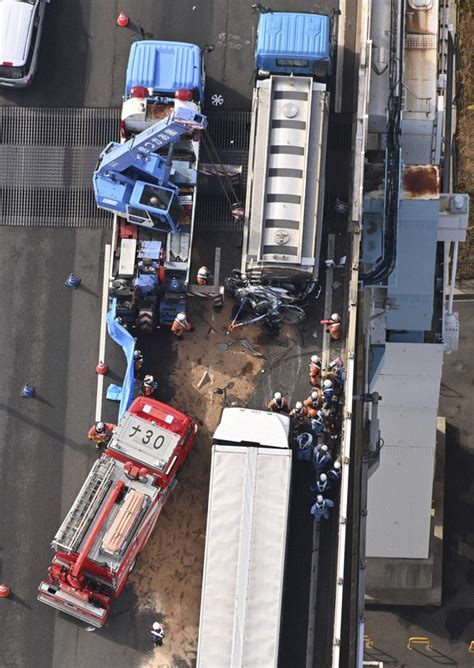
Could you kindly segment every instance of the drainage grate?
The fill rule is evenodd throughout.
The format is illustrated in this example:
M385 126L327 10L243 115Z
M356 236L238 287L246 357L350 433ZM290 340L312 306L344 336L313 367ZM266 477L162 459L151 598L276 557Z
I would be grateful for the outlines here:
M246 184L251 114L249 112L210 111L208 117L208 128L207 133L218 154L217 159L221 165L238 165L242 167L239 187L233 182L234 188L239 199L243 201ZM197 230L214 231L240 231L244 228L242 221L237 221L232 218L229 202L222 192L222 186L226 187L231 202L234 197L225 179L221 179L220 184L217 176L207 177L205 182L198 194L195 225ZM212 163L215 157L208 142L204 140L200 159L207 163Z
M85 147L90 146L103 148L109 141L119 141L120 109L92 108L40 108L0 107L0 145L40 145L45 148L51 146L76 146Z
M251 119L251 113L240 111L210 111L208 115L208 133L212 141L219 153L226 151L248 151Z
M77 109L0 107L0 225L76 227L103 228L111 227L112 215L96 207L92 188L92 174L101 150L111 141L119 141L120 109Z
M328 149L331 151L350 151L352 146L352 123L345 121L339 121L337 116L333 115L330 116L328 131Z
M205 194L198 194L195 224L196 231L227 231L238 232L243 229L243 222L234 220L231 214L231 208L223 193L211 195Z
M0 107L0 225L76 227L105 228L111 225L112 215L96 207L91 182L93 173L100 152L111 141L119 141L120 109L32 108ZM245 188L250 122L250 112L210 111L208 134L218 153L218 159L222 164L243 165L242 192ZM216 185L199 197L196 215L196 227L205 230L241 230L242 224L233 220L228 202L222 194L216 176ZM206 162L212 161L203 146L202 160Z

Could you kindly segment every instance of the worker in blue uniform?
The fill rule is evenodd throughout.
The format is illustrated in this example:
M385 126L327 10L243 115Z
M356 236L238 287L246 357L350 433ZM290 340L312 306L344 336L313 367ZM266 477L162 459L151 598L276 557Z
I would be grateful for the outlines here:
M311 460L313 441L313 436L309 433L303 431L296 439L297 450L296 451L297 459L301 461L309 461Z
M310 511L315 521L319 522L322 518L329 519L329 509L334 507L334 502L328 498L324 498L322 495L318 495L315 502L312 506Z
M318 480L311 485L310 489L314 496L319 494L326 495L332 490L334 485L332 481L328 479L327 475L325 473L321 473Z
M332 481L334 484L340 481L342 474L341 464L339 461L335 461L332 467L327 472L328 479Z
M331 463L331 456L328 450L328 446L324 444L319 444L314 447L312 455L312 463L314 469L318 475L325 469L329 467Z
M316 416L311 419L311 428L314 433L318 436L322 433L325 427L325 414L321 410L317 412Z

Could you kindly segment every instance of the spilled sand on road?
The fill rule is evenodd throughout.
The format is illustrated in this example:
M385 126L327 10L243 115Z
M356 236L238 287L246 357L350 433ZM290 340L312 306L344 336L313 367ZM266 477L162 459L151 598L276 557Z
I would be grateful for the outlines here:
M242 406L251 394L257 377L264 365L264 358L256 357L236 341L244 337L256 350L264 350L254 342L260 331L255 327L236 330L231 336L225 334L230 315L228 305L220 314L212 313L207 301L194 305L190 315L195 331L187 335L182 341L173 343L177 351L177 362L171 381L175 394L172 404L177 408L200 419L203 423L174 493L164 509L155 529L130 579L135 589L141 610L154 613L166 628L166 636L163 646L155 649L142 664L146 668L181 668L194 665L196 654L206 523L212 435L218 423L223 405L223 397L214 393L216 388L223 388L231 381L236 384L228 393L229 401L238 400ZM197 385L207 370L210 380L198 390ZM215 331L210 330L211 323Z

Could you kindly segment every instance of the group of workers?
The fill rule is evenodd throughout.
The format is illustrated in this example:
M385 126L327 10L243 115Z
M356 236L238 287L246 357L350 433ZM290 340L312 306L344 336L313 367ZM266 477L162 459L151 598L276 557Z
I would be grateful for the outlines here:
M335 442L339 438L342 425L340 397L343 391L345 374L343 362L338 356L323 370L321 358L314 354L309 361L309 381L312 387L310 395L303 401L297 401L291 411L287 398L277 391L267 406L270 411L288 414L292 419L292 428L293 440L298 460L311 462L317 478L311 487L312 497L311 513L316 521L329 518L329 511L334 505L334 501L330 498L330 493L335 487L341 476L341 465L339 461L335 461L325 440Z
M135 349L133 354L134 366L134 374L136 382L139 386L139 395L152 398L156 398L158 388L158 384L153 375L147 374L142 377L144 358L143 354L140 350ZM109 442L117 425L99 420L92 425L88 432L88 439L94 443L97 450Z
M183 311L177 313L171 325L171 331L180 341L186 332L195 330L194 328L187 318L187 314ZM211 275L209 269L205 266L201 266L197 272L196 281L197 285L202 286L208 285Z

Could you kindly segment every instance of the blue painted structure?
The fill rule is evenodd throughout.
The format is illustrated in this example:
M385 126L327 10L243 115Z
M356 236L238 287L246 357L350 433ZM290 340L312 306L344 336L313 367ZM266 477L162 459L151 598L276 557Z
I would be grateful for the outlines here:
M152 95L167 93L174 96L177 89L197 90L201 104L204 100L204 78L202 73L201 56L201 51L198 46L186 43L143 40L134 43L131 48L126 74L125 95L126 100L130 95L133 86L143 86L151 90Z
M387 282L387 298L391 304L386 316L386 327L390 341L423 342L423 332L432 330L434 295L434 284L439 212L439 199L402 199L399 203L399 210L397 224L397 246L395 267ZM382 253L383 199L365 198L364 206L363 262L376 262Z
M143 225L167 232L175 232L179 230L183 212L178 198L179 186L174 183L171 174L173 145L187 132L194 129L203 130L207 125L206 117L186 107L178 107L173 113L122 144L111 142L102 152L92 179L97 206L122 216L130 222ZM165 158L156 152L169 145L168 156Z
M258 70L262 70L275 74L297 74L315 76L328 76L331 72L332 49L331 44L331 20L329 16L315 14L284 12L268 12L260 15L256 51L256 66Z

